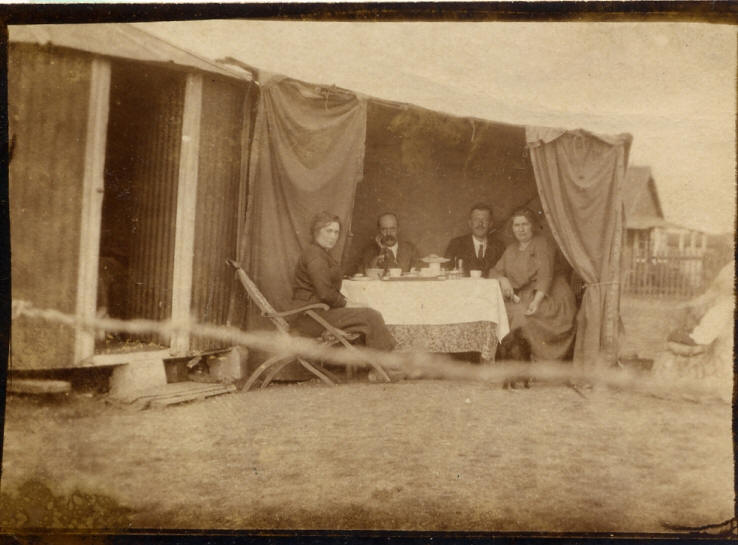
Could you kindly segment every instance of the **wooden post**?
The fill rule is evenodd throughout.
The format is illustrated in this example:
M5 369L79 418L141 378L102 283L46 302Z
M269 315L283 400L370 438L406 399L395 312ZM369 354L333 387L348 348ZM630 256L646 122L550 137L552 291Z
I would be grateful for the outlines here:
M656 294L660 296L664 296L667 294L667 290L670 283L670 260L668 256L664 256L660 261L658 269L659 277L656 288Z
M192 278L197 187L199 159L199 148L203 85L203 77L199 74L188 74L185 91L178 182L174 253L172 303L172 321L185 323L190 317L192 290ZM169 341L172 354L184 354L189 350L190 336L187 332L174 333Z
M81 318L92 319L96 316L100 236L102 216L102 206L104 187L104 172L111 75L110 61L94 58L91 65L90 89L85 148L85 158L82 185L81 221L76 302L76 315ZM74 362L76 363L94 354L94 332L77 328L75 332Z
M632 276L630 280L630 289L631 293L638 293L638 280L639 276L637 254L637 250L633 237L631 245L631 264Z

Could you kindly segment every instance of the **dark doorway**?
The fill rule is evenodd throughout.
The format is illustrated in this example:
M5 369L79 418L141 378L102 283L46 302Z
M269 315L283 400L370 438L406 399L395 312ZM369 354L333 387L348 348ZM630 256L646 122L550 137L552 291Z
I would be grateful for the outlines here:
M185 78L181 73L136 63L114 62L112 68L109 117L107 138L100 248L100 269L98 285L98 310L114 318L164 320L171 317L172 284L178 177ZM168 345L169 340L143 334L123 336L108 335L106 339L98 339L98 348L114 348L116 343L134 343Z

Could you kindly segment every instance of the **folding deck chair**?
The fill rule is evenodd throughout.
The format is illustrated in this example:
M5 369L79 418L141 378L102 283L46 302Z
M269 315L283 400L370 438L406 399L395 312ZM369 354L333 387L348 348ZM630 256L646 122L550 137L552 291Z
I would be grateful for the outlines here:
M258 307L262 315L271 321L278 331L286 335L290 335L290 326L284 317L304 313L324 328L323 334L315 340L330 346L340 343L348 350L356 354L358 350L350 343L358 338L360 334L342 330L332 325L314 311L317 310L329 310L329 305L322 303L311 304L299 308L281 312L276 311L255 284L237 262L227 259L226 263L234 268L237 276L250 298ZM339 380L331 373L325 369L316 367L301 356L281 356L277 355L268 359L253 372L243 387L247 392L255 382L265 371L269 370L260 387L265 388L285 366L295 361L299 362L303 367L329 385L335 385ZM364 360L372 366L386 382L391 382L390 378L381 366L369 360Z

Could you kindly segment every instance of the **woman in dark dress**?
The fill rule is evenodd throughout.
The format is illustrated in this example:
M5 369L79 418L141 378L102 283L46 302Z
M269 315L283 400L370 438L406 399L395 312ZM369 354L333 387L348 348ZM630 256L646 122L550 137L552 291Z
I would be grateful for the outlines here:
M489 277L498 279L505 299L511 333L519 329L519 334L530 344L532 360L560 360L569 355L574 341L576 308L575 297L564 275L555 268L555 248L545 237L538 233L538 222L534 213L526 208L515 210L511 217L511 228L516 241L509 245L496 265L490 270Z
M331 307L328 311L315 311L334 326L344 330L364 334L366 347L382 350L392 350L397 343L387 328L381 314L372 308L346 308L346 298L340 293L343 274L339 265L329 252L336 244L340 234L341 225L339 217L326 212L320 212L313 220L311 227L312 242L303 250L296 267L293 288L293 306L297 307L315 303L325 303ZM292 323L292 327L309 336L319 336L324 328L308 316L301 315Z

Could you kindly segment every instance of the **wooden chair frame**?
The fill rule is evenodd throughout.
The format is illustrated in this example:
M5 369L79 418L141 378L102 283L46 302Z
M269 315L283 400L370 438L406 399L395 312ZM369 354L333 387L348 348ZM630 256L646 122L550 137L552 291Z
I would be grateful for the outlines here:
M335 327L314 311L317 310L327 310L331 307L324 303L317 303L282 312L278 312L261 292L253 281L236 261L227 259L226 263L235 269L236 275L246 291L248 296L257 306L265 318L269 319L278 331L286 335L290 335L290 326L285 318L297 314L305 314L322 326L324 330L322 341L329 345L341 344L352 353L357 354L356 348L350 343L360 335ZM296 361L307 370L329 385L335 385L339 380L331 373L323 368L319 369L301 356L274 356L264 361L250 376L242 388L247 391L252 387L255 382L265 371L269 370L260 387L265 388L285 366ZM386 382L391 382L390 378L381 366L369 360L364 360L373 367Z

